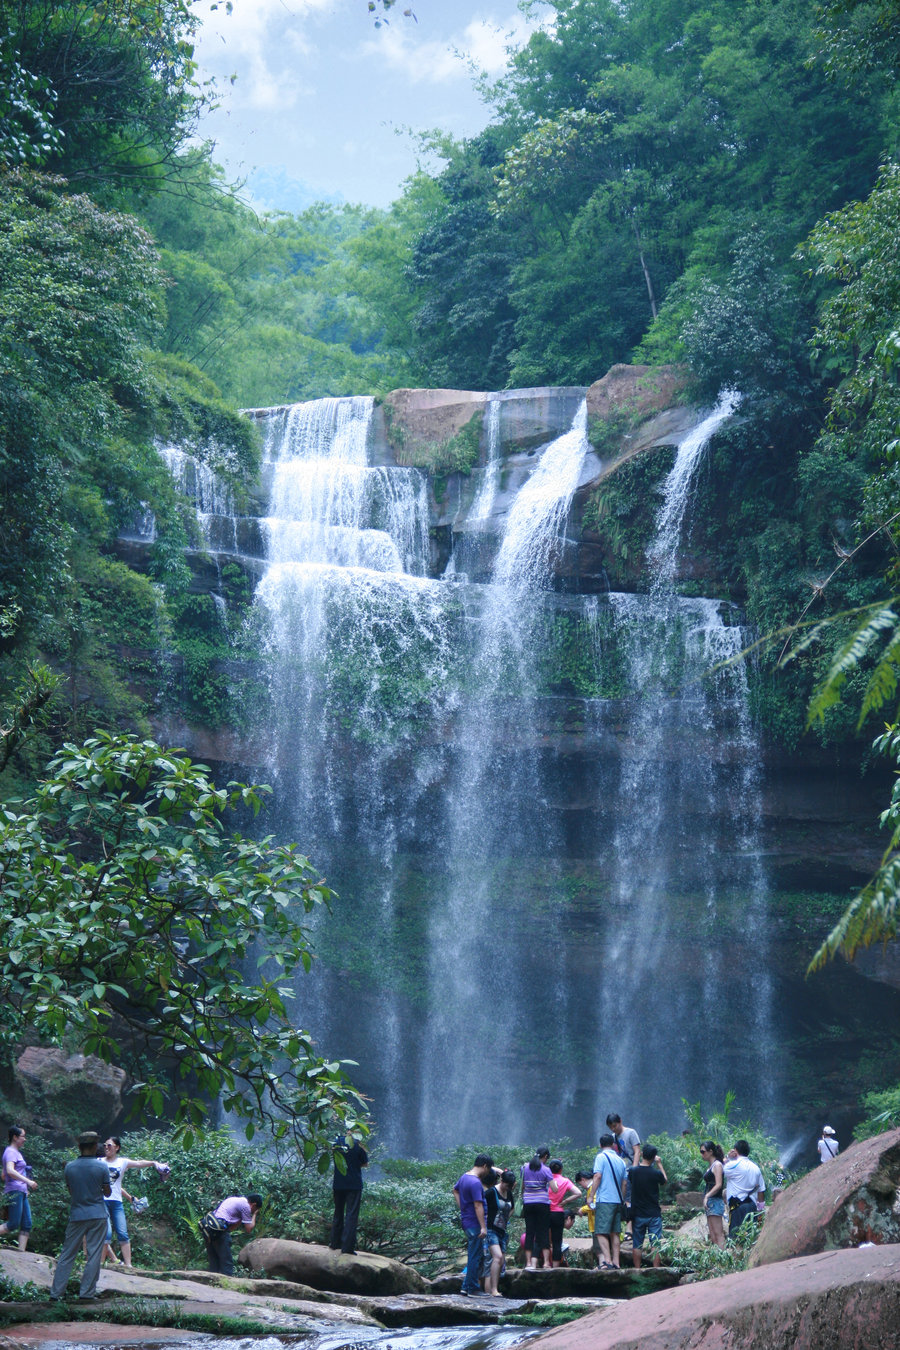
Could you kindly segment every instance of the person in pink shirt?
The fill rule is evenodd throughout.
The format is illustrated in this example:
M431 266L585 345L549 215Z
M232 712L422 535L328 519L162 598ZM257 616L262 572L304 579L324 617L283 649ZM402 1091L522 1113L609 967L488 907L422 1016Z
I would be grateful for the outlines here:
M564 1207L566 1203L572 1205L583 1196L581 1189L573 1182L562 1174L563 1163L559 1159L550 1160L549 1167L554 1179L549 1184L550 1224L550 1233L553 1267L562 1266L562 1248L566 1214Z

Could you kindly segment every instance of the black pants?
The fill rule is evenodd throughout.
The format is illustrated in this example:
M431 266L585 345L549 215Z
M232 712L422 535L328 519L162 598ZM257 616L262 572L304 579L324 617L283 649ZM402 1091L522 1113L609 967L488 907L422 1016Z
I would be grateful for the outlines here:
M563 1211L555 1211L551 1209L549 1217L549 1228L551 1244L552 1258L556 1262L562 1258L562 1250L565 1228L565 1220L566 1216Z
M525 1247L535 1256L550 1248L550 1209L549 1204L531 1202L523 1205L526 1238Z
M230 1276L234 1275L234 1267L230 1232L226 1230L220 1231L210 1231L204 1228L201 1231L205 1242L208 1260L208 1271L215 1273L219 1273Z
M333 1189L334 1215L331 1232L330 1247L335 1250L339 1249L346 1254L354 1254L356 1250L356 1239L362 1190L345 1190Z
M757 1211L755 1202L751 1200L742 1201L738 1206L729 1209L729 1237L733 1237L742 1224L748 1217L756 1215Z

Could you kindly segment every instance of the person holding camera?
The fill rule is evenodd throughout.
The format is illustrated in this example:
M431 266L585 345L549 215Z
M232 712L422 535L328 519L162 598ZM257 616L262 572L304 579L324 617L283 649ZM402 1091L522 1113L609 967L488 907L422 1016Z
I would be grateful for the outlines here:
M343 1170L335 1160L333 1184L333 1200L334 1208L329 1248L351 1255L356 1254L356 1240L363 1185L362 1169L368 1165L368 1154L351 1134L341 1135L335 1139L333 1148L336 1159L339 1154L344 1160Z

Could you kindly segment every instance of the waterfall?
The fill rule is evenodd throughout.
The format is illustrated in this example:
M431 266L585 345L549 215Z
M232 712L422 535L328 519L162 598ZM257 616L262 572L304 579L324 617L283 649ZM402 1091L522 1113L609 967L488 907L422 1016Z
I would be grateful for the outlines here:
M760 818L760 749L749 712L746 667L737 657L747 642L734 608L709 599L683 599L675 591L680 540L695 470L712 435L737 406L740 396L728 391L710 415L683 440L664 486L654 539L646 553L652 575L651 596L612 595L610 599L636 698L623 745L611 851L611 923L604 956L597 1034L603 1048L596 1069L609 1097L635 1120L677 1114L681 1097L702 1095L707 1101L723 1099L726 1088L748 1082L732 1030L725 1034L724 1019L738 1017L756 1067L754 1106L771 1106L771 994L767 964L767 889L757 843ZM739 896L745 929L723 949L721 928L730 922L722 904ZM736 846L725 860L721 854L722 832L731 829Z
M543 449L538 467L520 491L509 514L490 584L485 588L471 632L468 689L456 722L457 768L447 788L446 877L439 904L432 906L429 928L429 983L437 991L426 1030L422 1101L426 1136L448 1140L473 1137L484 1109L484 1087L471 1062L474 1046L497 1045L497 1074L491 1085L492 1108L506 1123L506 1138L527 1137L530 1115L517 1078L503 1073L500 1066L531 1052L522 1010L530 1007L546 1024L558 1015L562 989L549 971L539 995L534 989L533 958L536 951L523 916L512 905L526 860L551 859L558 850L556 833L545 804L545 774L539 753L539 628L545 615L544 590L550 586L553 552L569 510L586 450L586 405L583 399L569 430ZM552 943L559 913L545 917L545 937ZM494 935L487 961L483 951L486 934Z
M334 918L318 924L313 941L322 959L297 984L298 1017L337 1054L351 1055L377 1074L378 1112L402 1122L404 1027L410 1020L405 1001L378 985L378 961L397 946L398 896L403 868L396 856L401 843L414 834L417 803L433 775L429 749L412 742L442 712L451 653L443 587L424 576L428 546L428 518L424 476L415 469L376 467L367 462L372 398L324 399L293 406L267 419L262 475L270 485L269 513L264 520L267 562L254 602L267 636L271 704L268 762L278 804L280 833L298 840L340 893ZM375 979L367 989L366 1043L371 1035L372 1049L363 1054L354 1020L355 996L339 975L347 960L341 949L371 951Z
M562 594L557 576L575 544L565 532L588 453L584 399L563 435L518 455L513 472L502 477L501 411L512 393L487 398L485 463L470 512L476 544L438 580L431 577L427 481L417 469L372 464L373 400L325 399L255 414L264 429L262 482L269 501L260 522L233 516L233 503L175 446L165 452L174 476L195 503L209 548L258 554L253 629L261 635L268 705L253 729L265 766L249 771L275 787L264 830L298 842L338 893L333 912L315 923L313 972L296 980L296 1015L331 1057L357 1061L352 1078L371 1096L378 1138L395 1153L424 1155L457 1144L572 1137L588 1145L609 1109L619 1109L642 1129L680 1128L681 1098L755 1085L771 1041L765 946L766 884L759 856L760 770L743 665L723 665L745 645L736 610L714 600L678 597L675 580L695 472L712 434L738 403L731 394L678 445L647 559L653 580L650 596ZM719 934L735 937L736 970L723 975Z
M509 516L495 567L494 584L512 591L538 588L546 584L553 551L568 513L588 444L586 435L587 415L586 399L582 401L570 429L544 450L538 470L529 478L518 495Z
M487 519L493 507L499 485L501 461L500 454L500 422L501 400L495 394L488 399L487 426L487 463L483 472L483 477L468 517L469 524L480 523Z
M683 519L687 508L694 473L709 442L722 423L731 415L740 403L741 396L737 391L726 390L720 396L713 411L679 443L675 462L663 486L663 501L656 520L656 535L648 550L648 559L653 575L652 589L656 595L673 591Z

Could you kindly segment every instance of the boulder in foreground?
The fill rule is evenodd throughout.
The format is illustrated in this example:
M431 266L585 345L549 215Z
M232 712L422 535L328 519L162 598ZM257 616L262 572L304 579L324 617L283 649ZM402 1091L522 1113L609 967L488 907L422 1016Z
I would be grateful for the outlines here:
M305 1284L314 1289L362 1295L392 1295L427 1292L428 1284L415 1270L390 1258L364 1253L349 1256L318 1245L271 1238L262 1238L246 1243L237 1260L252 1271L264 1270L269 1277Z
M900 1325L900 1245L821 1253L657 1293L585 1317L551 1332L531 1344L531 1350L671 1350L844 1350L857 1346L872 1350L897 1350Z
M862 1242L900 1243L900 1128L850 1146L833 1161L821 1165L786 1190L768 1214L750 1259L751 1268L836 1248L858 1247Z

